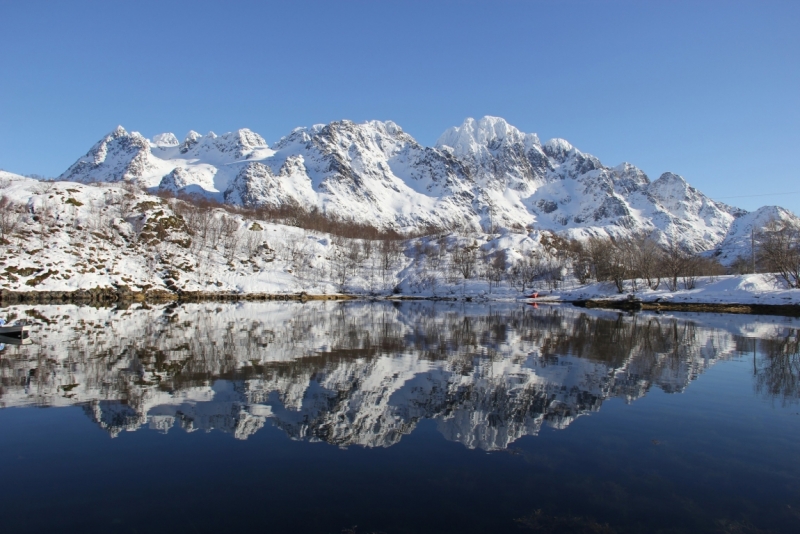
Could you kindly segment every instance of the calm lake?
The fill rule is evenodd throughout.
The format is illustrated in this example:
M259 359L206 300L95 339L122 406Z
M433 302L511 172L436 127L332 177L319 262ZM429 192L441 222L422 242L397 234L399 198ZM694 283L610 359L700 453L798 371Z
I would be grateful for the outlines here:
M624 314L562 306L532 307L517 303L383 302L338 302L154 305L115 309L71 306L14 306L0 309L0 316L35 321L31 345L0 344L0 503L2 532L158 533L199 532L353 533L696 532L738 533L800 532L800 319L716 314Z

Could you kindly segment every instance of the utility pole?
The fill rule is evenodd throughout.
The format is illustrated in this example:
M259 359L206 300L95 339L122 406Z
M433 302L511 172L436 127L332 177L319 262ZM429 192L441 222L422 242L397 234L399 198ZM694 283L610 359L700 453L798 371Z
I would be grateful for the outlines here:
M756 273L755 260L755 255L754 234L754 224L751 228L751 253L752 271L754 275Z

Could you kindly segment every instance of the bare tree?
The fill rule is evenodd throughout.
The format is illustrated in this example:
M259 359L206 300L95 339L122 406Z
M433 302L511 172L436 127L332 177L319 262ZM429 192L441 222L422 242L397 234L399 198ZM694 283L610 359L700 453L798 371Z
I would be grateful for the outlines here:
M225 215L219 220L219 234L222 245L223 245L224 257L229 263L232 262L236 255L241 237L239 233L239 222L236 218Z
M687 254L685 258L681 276L683 285L686 290L694 289L696 286L697 278L705 274L707 265L703 258L695 254Z
M384 240L380 242L379 253L379 268L385 285L387 281L388 275L394 265L401 255L400 247L397 241L393 240Z
M598 281L606 281L611 279L611 266L613 259L613 251L612 253L613 244L610 238L592 237L587 240L585 249L591 277Z
M252 259L260 249L263 242L262 230L255 230L251 226L244 239L244 248L248 259Z
M630 239L622 238L611 240L610 255L610 261L608 265L609 278L613 281L618 292L621 293L625 291L625 280L631 280L633 292L637 290L633 269L635 254L635 245Z
M331 276L340 291L344 291L348 277L349 269L349 263L347 258L345 238L338 236L333 236L332 241L333 249L331 261Z
M345 240L345 257L350 271L354 276L359 271L363 263L368 257L363 246L361 241L356 239Z
M497 286L505 278L506 274L507 254L505 250L501 250L496 253L489 263L487 270L486 275L490 283L489 287L490 293L492 282Z
M632 239L632 253L634 276L642 279L650 289L655 290L660 286L661 280L659 267L663 253L663 249L653 238L644 236L637 236Z
M667 286L670 291L676 291L678 288L678 279L685 271L687 262L690 254L673 240L665 249L661 259L661 271L665 277Z
M536 279L543 273L543 263L542 256L537 253L532 253L513 265L511 269L511 279L519 286L521 291L525 292L527 288L532 288Z
M800 229L773 219L767 223L759 234L759 240L758 253L760 258L771 272L776 272L785 280L789 287L796 288L800 287Z
M572 264L573 274L580 284L586 284L590 281L594 274L591 254L586 246L575 238L570 243L569 248L572 259Z
M432 270L424 271L420 277L420 286L431 291L434 296L436 295L436 289L438 286L440 281L438 272Z
M476 242L473 242L473 244L469 246L457 249L452 255L452 260L454 268L462 275L463 279L469 279L474 276L477 262L477 252L478 246Z
M0 197L0 244L9 244L8 239L14 232L25 216L23 207L14 203L4 195Z

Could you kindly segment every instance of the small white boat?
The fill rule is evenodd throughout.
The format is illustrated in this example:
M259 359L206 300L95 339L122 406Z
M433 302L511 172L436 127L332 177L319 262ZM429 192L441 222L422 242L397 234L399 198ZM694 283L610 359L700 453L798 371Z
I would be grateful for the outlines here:
M0 338L8 338L20 340L25 340L29 338L30 334L30 326L26 325L0 325Z

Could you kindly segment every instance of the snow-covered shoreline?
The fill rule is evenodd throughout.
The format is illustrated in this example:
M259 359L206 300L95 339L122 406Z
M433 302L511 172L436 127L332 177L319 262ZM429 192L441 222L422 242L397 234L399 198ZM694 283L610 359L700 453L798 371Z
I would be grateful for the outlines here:
M22 291L0 291L0 308L21 303L37 303L41 304L74 303L110 304L147 301L152 302L176 301L182 303L211 301L228 302L343 300L361 299L394 301L405 300L432 300L486 302L525 300L532 304L574 304L587 307L604 308L674 310L800 316L800 289L786 289L780 279L772 274L752 274L748 275L729 275L699 278L694 288L671 291L665 288L641 290L641 283L636 292L619 294L612 283L605 282L560 289L521 293L504 283L488 292L478 280L468 286L443 287L435 294L429 290L388 295L372 295L360 293L338 293L328 294L300 293L194 292L151 291L134 293L112 289L77 290L70 292Z
M725 275L710 277L699 277L695 282L695 287L691 289L678 289L671 292L663 282L657 291L650 289L640 282L636 291L632 291L630 281L626 285L629 290L622 294L617 291L612 282L600 282L572 288L560 289L543 293L538 300L555 301L575 301L603 299L608 300L625 300L631 295L636 299L644 302L724 304L800 305L800 289L788 289L779 277L773 274L749 274L745 275Z

